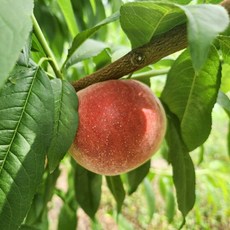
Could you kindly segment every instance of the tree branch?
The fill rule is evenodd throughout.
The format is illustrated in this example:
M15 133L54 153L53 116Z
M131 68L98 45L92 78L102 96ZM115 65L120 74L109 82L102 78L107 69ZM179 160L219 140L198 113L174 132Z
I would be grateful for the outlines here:
M169 31L165 33L158 36L145 45L132 50L121 58L97 71L77 81L72 83L76 91L78 91L92 84L112 79L118 79L124 76L140 69L150 64L158 61L162 58L173 53L183 49L187 47L187 38L186 23L175 27ZM222 6L224 6L230 14L230 0L226 0L221 3Z
M221 2L220 5L221 5L227 10L229 15L230 15L230 0L225 0Z

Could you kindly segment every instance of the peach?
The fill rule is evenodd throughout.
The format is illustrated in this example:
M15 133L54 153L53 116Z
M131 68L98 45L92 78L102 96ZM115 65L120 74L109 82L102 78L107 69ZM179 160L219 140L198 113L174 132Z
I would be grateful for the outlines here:
M146 85L134 80L109 80L104 82L94 84L82 90L77 93L79 100L79 127L74 142L71 147L70 151L75 160L82 166L91 171L99 174L108 175L116 175L127 172L139 166L149 160L153 154L157 151L164 137L166 128L166 121L164 109L158 99Z

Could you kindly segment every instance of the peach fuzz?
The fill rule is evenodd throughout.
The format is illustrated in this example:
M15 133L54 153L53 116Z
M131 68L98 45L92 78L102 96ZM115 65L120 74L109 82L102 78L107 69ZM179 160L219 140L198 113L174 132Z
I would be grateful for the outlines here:
M142 83L134 80L110 80L103 82L94 84L82 90L77 93L79 100L79 127L74 142L71 147L70 151L75 160L81 165L92 172L105 175L116 175L127 172L139 166L149 160L154 153L158 150L165 134L166 126L166 119L164 110L158 98L152 93L151 89Z

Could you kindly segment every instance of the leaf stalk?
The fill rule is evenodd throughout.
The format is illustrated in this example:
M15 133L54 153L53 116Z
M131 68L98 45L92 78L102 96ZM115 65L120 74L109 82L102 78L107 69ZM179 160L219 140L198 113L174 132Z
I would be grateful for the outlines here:
M34 33L41 45L45 53L52 68L57 78L63 79L63 76L60 70L59 69L57 62L52 51L49 46L43 33L34 15L32 15L32 21L33 25Z

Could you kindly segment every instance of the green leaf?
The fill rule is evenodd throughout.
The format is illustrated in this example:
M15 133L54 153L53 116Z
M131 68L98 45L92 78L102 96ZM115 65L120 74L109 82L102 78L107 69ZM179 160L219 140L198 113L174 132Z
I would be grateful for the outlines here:
M68 181L66 181L68 189L67 191L56 189L55 193L62 199L63 203L63 204L60 211L58 219L58 230L68 229L69 230L75 230L77 225L77 213L78 205L76 200L75 191L75 187L73 177L75 170L76 166L75 162L72 158L71 161L71 166L68 171Z
M65 49L64 47L66 44L71 38L68 27L67 26L65 22L65 20L62 14L59 9L57 1L39 1L41 0L37 1L36 2L34 9L34 15L36 19L36 20L39 24L39 26L42 30L42 32L45 36L45 37L48 42L50 48L56 59L61 59L66 51L66 47Z
M51 81L51 85L53 90L54 96L55 114L54 121L55 121L52 141L48 153L48 161L49 169L51 172L55 169L70 147L75 137L78 123L78 116L77 112L78 102L75 90L74 89L71 84L66 81L63 81L59 79L55 79Z
M73 9L71 4L71 0L59 0L57 1L59 5L59 6L61 9L64 16L69 29L71 33L72 37L76 36L76 35L78 32L77 24L76 23L74 14Z
M134 230L135 228L133 223L125 217L123 215L119 215L118 224L118 229L125 230Z
M91 219L94 219L95 213L97 212L100 202L101 194L102 176L97 174L95 174L85 169L79 165L77 163L76 169L74 181L75 181L75 192L77 201L81 207L87 214Z
M199 148L198 156L197 165L199 166L204 160L204 156L205 150L204 145L201 145Z
M48 225L48 209L47 204L51 199L53 195L57 180L60 175L60 170L57 168L51 175L46 169L46 173L43 174L43 184L42 182L37 190L37 192L34 196L29 212L28 212L25 221L24 219L24 224L28 226L34 226L38 227L39 226L43 226L42 230L43 229L47 229L43 227L47 225Z
M222 36L224 35L218 37L218 38L220 45L220 46L222 53L224 61L224 62L229 64L230 66L230 37L228 36Z
M219 33L224 31L227 27L229 23L229 17L227 11L223 7L218 5L205 4L196 5L180 6L184 11L188 19L188 39L190 51L194 68L196 72L200 70L205 63L208 56L209 50L213 41Z
M42 226L33 226L25 225L23 224L20 228L20 230L40 230L41 228L40 227ZM47 228L43 229L45 228L42 229L44 230Z
M173 4L159 3L148 1L150 2L144 1L146 2L134 2L125 4L121 7L120 14L121 12L120 20L121 26L124 31L127 35L131 42L133 48L140 46L149 42L153 37L162 33L166 32L174 27L183 23L187 20L182 10Z
M64 204L61 209L59 217L58 228L58 230L68 229L69 230L75 230L77 226L76 211L71 209L68 204Z
M170 71L161 97L164 103L168 106L170 111L174 113L180 119L181 132L183 140L190 151L201 145L209 136L211 129L211 115L212 109L216 101L217 96L220 84L220 66L218 53L213 47L209 53L209 57L200 72L196 74L193 68L191 59L187 50L182 53L175 62Z
M170 0L170 2L174 2L180 4L187 4L191 2L191 0Z
M175 213L175 201L174 196L171 190L172 189L168 189L166 197L166 214L168 222L171 223L173 220Z
M145 192L147 203L148 208L148 212L149 222L150 222L152 218L154 213L155 213L155 197L152 186L148 178L145 178L144 181L143 185L144 185Z
M66 64L66 68L88 58L97 56L99 54L105 49L108 48L108 44L107 46L105 43L91 39L88 39L76 50L72 56L68 61Z
M125 198L125 192L122 181L120 177L121 176L106 176L106 180L109 188L115 199L117 204L117 212L120 213L121 211L122 206Z
M194 166L188 151L186 147L183 142L179 133L179 126L176 118L170 118L169 116L168 123L168 128L166 138L169 148L169 156L172 164L173 170L173 181L176 188L177 200L178 205L179 209L183 215L184 219L188 213L193 207L195 202L195 173Z
M159 180L158 184L160 192L163 198L165 199L167 191L168 183L168 178L164 177L160 177L162 178L159 178Z
M0 226L4 226L5 230L17 229L25 217L32 202L33 197L41 180L44 169L45 161L45 155L49 146L53 127L54 106L53 101L53 96L51 86L48 78L40 68L36 68L16 67L14 71L7 82L0 92Z
M230 64L224 63L222 65L222 70L221 75L222 73L221 82L221 90L225 93L229 92L230 90L230 78L229 74L230 70Z
M58 230L68 229L69 230L75 230L77 226L77 214L76 216L77 210L77 206L75 197L73 192L71 190L70 192L68 191L65 197L64 203L61 209L59 216L58 226Z
M1 52L0 61L0 89L7 78L9 73L12 69L16 62L19 56L20 51L23 47L28 37L32 27L31 18L32 13L33 9L33 0L16 0L18 1L11 0L1 1L0 14L0 25L1 29L0 44L0 54Z
M220 91L219 91L218 95L217 102L226 112L229 116L230 119L230 99L227 95Z
M32 45L32 33L30 33L30 34L25 45L24 46L22 52L21 52L17 62L18 65L23 66L29 67L31 61L30 58L30 52Z
M227 140L228 154L230 158L230 122L229 120L228 131Z
M148 173L150 168L150 160L144 164L137 168L127 173L128 182L129 186L129 192L128 190L129 195L136 191L140 183L141 183Z
M109 23L116 21L119 17L120 16L118 12L116 12L109 17L105 19L98 24L94 27L86 30L82 32L77 34L77 35L74 39L71 47L68 52L68 55L66 59L64 64L66 64L75 52L83 43L85 41L92 35L96 32L102 27L108 24Z
M93 62L95 66L96 71L97 70L101 68L110 63L111 63L111 58L110 54L109 49L104 49L102 52L97 55L98 56L93 57Z

